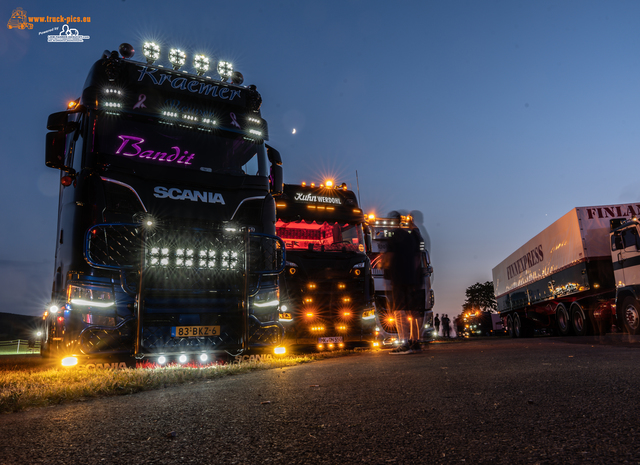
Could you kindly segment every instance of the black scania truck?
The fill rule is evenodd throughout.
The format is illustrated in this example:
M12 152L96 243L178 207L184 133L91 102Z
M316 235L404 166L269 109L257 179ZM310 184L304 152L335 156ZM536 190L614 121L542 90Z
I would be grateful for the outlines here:
M276 196L277 214L277 234L285 243L287 252L286 269L281 284L281 320L285 327L285 343L291 346L316 346L320 351L352 346L371 346L375 341L375 307L373 301L373 283L365 238L370 237L365 230L365 219L354 192L347 190L346 184L336 187L329 181L319 186L285 184L282 195Z
M44 316L45 333L41 353L61 360L63 364L91 364L93 359L110 357L118 366L145 363L198 363L226 354L238 355L252 348L277 349L284 332L278 318L279 300L278 275L284 268L284 244L275 235L275 202L272 195L282 192L281 155L264 143L268 138L267 125L260 113L261 97L254 86L242 86L243 76L224 61L217 64L218 80L207 76L209 59L199 54L189 59L196 72L188 73L179 69L187 63L187 54L173 48L168 54L170 67L153 64L162 55L158 44L144 44L145 62L133 60L133 47L123 43L118 51L106 52L91 68L80 98L70 103L67 110L48 116L46 144L46 165L61 171L52 301Z

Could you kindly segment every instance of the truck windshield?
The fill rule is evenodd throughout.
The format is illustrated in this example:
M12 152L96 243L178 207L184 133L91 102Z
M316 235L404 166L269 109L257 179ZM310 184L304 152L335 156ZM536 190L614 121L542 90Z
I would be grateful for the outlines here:
M93 129L94 151L106 157L110 166L125 166L136 165L136 170L154 172L158 169L171 169L174 173L185 170L191 170L240 176L245 175L269 176L264 145L242 135L228 131L201 128L178 123L168 123L153 119L141 120L133 118L129 115L111 115L105 114L97 116Z
M277 231L277 235L283 239L287 248L294 250L303 250L323 252L341 252L345 251L358 252L364 252L364 244L362 224L345 224L329 222L307 222L303 220L287 222L278 219L276 225Z

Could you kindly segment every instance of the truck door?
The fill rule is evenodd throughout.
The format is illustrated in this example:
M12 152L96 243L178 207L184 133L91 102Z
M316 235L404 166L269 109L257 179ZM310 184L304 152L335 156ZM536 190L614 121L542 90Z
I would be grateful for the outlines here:
M617 286L626 286L640 283L640 241L638 231L635 225L618 231L612 235L612 256L614 264L614 273Z

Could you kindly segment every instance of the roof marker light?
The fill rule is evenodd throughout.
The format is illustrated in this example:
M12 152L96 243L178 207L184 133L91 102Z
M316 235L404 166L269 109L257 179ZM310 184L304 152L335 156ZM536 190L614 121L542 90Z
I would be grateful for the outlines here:
M244 79L243 75L239 72L237 71L233 71L231 75L231 79L232 83L236 85L240 85L243 84L244 80Z
M147 60L147 64L152 65L160 56L160 47L156 44L152 42L146 42L143 46L143 54Z
M186 54L182 51L178 49L171 49L169 53L169 61L172 65L174 70L177 70L186 63Z

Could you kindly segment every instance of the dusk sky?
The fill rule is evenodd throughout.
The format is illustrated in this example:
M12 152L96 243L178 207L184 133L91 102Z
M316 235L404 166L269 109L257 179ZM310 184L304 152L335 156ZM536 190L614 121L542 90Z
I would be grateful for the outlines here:
M491 269L544 228L576 206L640 202L640 184L635 175L640 144L640 1L565 1L561 0L437 1L217 1L163 2L141 1L8 1L0 6L0 87L2 91L0 134L4 177L0 185L0 284L1 312L40 315L50 297L53 272L59 172L43 165L47 115L64 110L67 101L78 98L89 69L105 50L116 50L123 41L132 44L140 61L143 42L154 39L166 51L171 47L230 61L245 76L245 84L255 84L263 99L262 114L270 126L270 144L279 150L284 160L285 183L320 182L328 175L356 190L356 169L364 211L381 215L399 209L422 211L430 240L437 313L459 314L468 285L491 280ZM92 22L69 24L88 38L82 43L48 42L46 38L65 23L35 23L32 30L7 29L13 9L20 7L31 17L62 16L90 17Z

